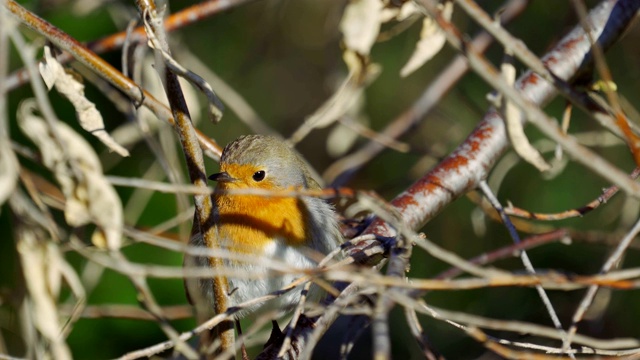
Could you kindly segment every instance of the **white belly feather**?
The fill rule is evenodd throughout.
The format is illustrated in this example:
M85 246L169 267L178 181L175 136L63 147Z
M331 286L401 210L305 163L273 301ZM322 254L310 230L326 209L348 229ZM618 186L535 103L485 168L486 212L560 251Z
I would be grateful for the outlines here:
M266 295L283 288L302 276L302 273L285 273L260 264L253 264L225 261L226 265L232 268L236 268L240 277L229 277L230 299L230 306L236 306L246 301ZM264 257L281 263L293 269L310 268L317 265L303 254L304 248L286 246L283 241L275 241L264 247ZM263 309L270 310L276 309L283 310L296 305L301 297L302 286L298 286L277 298L264 303ZM262 304L257 304L240 313L242 317L244 313L253 311ZM243 278L242 274L251 276Z

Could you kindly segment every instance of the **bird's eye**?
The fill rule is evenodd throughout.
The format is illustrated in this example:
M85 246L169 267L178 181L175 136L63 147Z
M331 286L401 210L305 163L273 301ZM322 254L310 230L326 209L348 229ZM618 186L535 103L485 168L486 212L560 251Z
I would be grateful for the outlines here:
M265 171L261 170L255 172L252 177L256 182L260 182L261 181L265 178L266 175Z

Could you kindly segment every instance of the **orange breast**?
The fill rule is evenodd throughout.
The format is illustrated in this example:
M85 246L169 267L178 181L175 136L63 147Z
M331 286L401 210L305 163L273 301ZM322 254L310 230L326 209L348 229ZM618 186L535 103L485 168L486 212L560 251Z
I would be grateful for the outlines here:
M305 244L307 237L307 229L305 225L308 217L306 208L300 200L295 198L271 198L262 196L225 194L214 196L219 212L219 233L231 251L247 253L254 253L271 242L275 238L284 238L288 246L300 246Z

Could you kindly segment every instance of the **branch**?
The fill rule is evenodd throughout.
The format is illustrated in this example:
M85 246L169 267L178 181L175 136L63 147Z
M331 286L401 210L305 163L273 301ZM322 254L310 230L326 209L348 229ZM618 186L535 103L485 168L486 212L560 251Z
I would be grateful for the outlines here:
M154 0L138 0L137 3L141 16L145 22L147 33L156 54L156 66L163 82L175 121L175 125L185 157L192 184L206 191L207 187L207 177L202 153L183 93L177 77L168 67L163 53L171 55L166 35L161 21L162 11L158 14ZM194 195L196 209L195 214L194 227L203 238L205 244L210 248L221 248L217 234L217 230L214 222L212 198L207 194ZM213 295L215 299L213 306L216 314L224 313L228 307L228 299L226 278L219 276L213 276ZM225 321L217 328L220 341L220 351L226 351L234 348L234 327L230 321ZM223 259L213 257L208 259L210 267L214 270L224 268Z
M490 110L476 128L456 150L405 191L396 197L391 203L400 214L402 222L412 229L418 229L454 200L468 191L477 187L486 177L502 153L506 150L508 143L503 121L495 110ZM591 62L590 52L591 46L588 37L581 26L576 26L562 41L542 59L552 73L565 81L569 81L579 72L587 69ZM618 2L606 0L589 13L592 33L599 34L598 41L603 49L607 48L619 38L633 19L640 3L631 0ZM509 87L504 81L500 90L518 98L513 102L522 107L535 107L537 117L547 120L536 106L542 106L553 98L557 93L556 87L530 71L519 78L514 91L508 92ZM383 237L394 237L398 233L390 224L377 217L365 231ZM469 44L464 44L464 53L474 60L469 59L470 64L474 70L481 73L492 69L479 66L487 64ZM319 334L314 334L313 326L297 326L293 335L294 340L305 344L310 337L318 338ZM314 322L314 327L323 331L337 318L338 312L328 310ZM618 185L624 184L623 189L634 194L640 194L640 186L624 174L611 181ZM376 246L376 240L359 242L349 251L351 255L364 254L370 246ZM448 39L460 46L459 34L453 33L452 24L435 16L448 33ZM353 284L344 290L338 300L343 299L354 293L356 289ZM259 358L268 358L276 353L269 346L263 351ZM427 2L428 7L434 10L435 2ZM297 354L292 354L285 359L298 359ZM498 72L494 72L495 76L499 77Z
M200 21L206 18L236 7L255 1L255 0L210 0L193 5L169 16L163 22L164 27L166 32L172 32ZM146 34L143 26L139 26L129 31L125 30L94 41L88 42L85 47L96 54L100 54L122 48L127 41L132 42L143 42L147 40ZM14 72L8 76L4 85L5 91L10 91L24 84L29 80L30 76L25 67L24 68ZM59 56L58 61L63 64L70 62L75 56L65 52Z
M175 121L169 108L124 75L111 65L70 36L41 18L27 10L13 0L7 0L4 5L19 22L27 26L46 38L60 48L68 52L77 60L91 69L97 74L129 97L134 103L143 105L153 112L159 118L175 126ZM221 154L221 147L214 141L197 130L196 132L199 143L209 156L215 159Z
M405 111L390 122L385 129L380 132L380 136L393 139L398 138L417 126L420 121L425 120L426 115L431 111L457 82L470 70L463 54L457 56L445 70L441 71L437 78L428 86L419 98ZM334 186L344 186L354 174L372 159L386 149L385 145L376 141L371 141L349 155L338 160L327 169L323 175L326 180ZM503 6L503 11L500 17L501 24L507 24L519 15L526 7L528 1L512 0ZM488 32L483 31L471 41L473 47L480 52L484 51L492 44L493 39Z
M443 208L456 198L477 187L480 182L485 179L495 163L508 146L504 123L499 114L494 110L490 110L476 128L458 148L429 172L391 202L402 215L404 221L414 229L420 228ZM588 37L581 26L577 26L542 59L548 68L560 79L568 80L589 67L591 61L590 50L591 46ZM640 3L636 1L615 1L607 0L591 11L589 18L593 33L599 34L598 41L604 50L610 47L621 35L634 18ZM518 79L515 90L519 106L536 107L537 125L549 119L535 106L543 106L557 94L557 89L530 70ZM606 163L607 172L601 175L624 190L635 196L640 196L640 185L635 183L628 175ZM383 221L375 220L369 231L382 236L394 236L396 232ZM576 160L595 166L601 158L590 151L583 153L572 147ZM467 46L464 52L474 59L472 67L479 73L490 71L477 63L486 64L477 52ZM575 140L560 133L551 134L552 130L548 127L539 127L553 138L560 136L565 145L578 146ZM502 82L504 94L511 93L506 82ZM449 34L453 41L460 38L450 30ZM445 26L453 26L449 23L441 23Z

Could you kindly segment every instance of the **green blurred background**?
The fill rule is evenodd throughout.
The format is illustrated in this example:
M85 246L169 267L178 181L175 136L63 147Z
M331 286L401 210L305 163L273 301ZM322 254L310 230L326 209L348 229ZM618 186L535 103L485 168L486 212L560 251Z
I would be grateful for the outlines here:
M272 128L287 137L332 94L339 79L346 74L338 25L346 2L333 0L265 0L248 4L199 22L171 34L171 40L196 55L240 94ZM437 159L452 151L476 125L489 105L486 95L491 89L474 74L468 74L404 141L411 145L410 153L386 151L359 172L347 186L374 190L389 200L422 175ZM436 58L405 79L398 74L412 52L420 31L419 20L391 40L374 45L371 59L382 66L382 74L366 91L365 111L374 130L380 129L411 105L433 78L450 62L455 53L447 46ZM607 183L582 167L571 162L560 176L547 181L528 164L518 163L506 176L497 196L532 211L554 212L582 206L598 196ZM76 359L109 359L167 339L154 322L104 318L80 320L67 340ZM529 321L551 326L534 288L500 288L469 291L430 292L426 297L428 304L495 318ZM486 231L473 230L471 217L478 209L469 199L462 198L449 206L422 230L433 241L465 258L508 245L512 241L502 226L485 219ZM132 2L107 2L88 13L77 12L78 1L27 1L24 5L80 41L89 41L122 30L135 13ZM3 236L0 242L0 330L11 355L24 354L17 305L24 292L12 231L12 215L6 204L1 209L0 226ZM536 53L541 55L577 22L569 2L532 1L526 11L506 28ZM579 274L596 273L611 249L603 244L576 241L572 245L550 244L529 252L535 267ZM605 311L579 328L581 332L599 337L640 337L637 290L625 291L602 291L611 298ZM639 90L640 29L634 25L623 40L607 52L607 59L620 94L635 104ZM605 206L587 216L552 224L610 236L625 231L638 214L638 203L619 195ZM486 351L460 331L432 318L420 317L426 333L436 349L449 359L476 359ZM107 269L94 290L89 293L88 304L137 304L135 289L126 278ZM154 193L137 222L128 224L147 229L176 214L176 196ZM392 344L395 359L421 358L420 350L412 339L401 309L392 311ZM325 151L330 128L315 131L297 147L321 174L334 160ZM202 119L197 127L223 145L250 130L229 110L219 126ZM109 174L138 178L155 158L143 142L130 149L133 154L108 170ZM182 255L142 244L126 246L124 252L131 261L180 266ZM149 279L153 293L162 305L186 304L181 280ZM88 84L87 95L104 115L107 129L114 129L127 120L96 88ZM448 267L416 249L409 277L429 278ZM583 291L549 293L563 324L567 325ZM19 101L32 95L29 86L25 86L9 94L11 137L15 142L31 146L16 126L15 113ZM594 149L627 172L633 168L633 161L624 145ZM51 97L57 115L81 132L70 104L53 91ZM317 358L335 358L341 329L337 329L326 337ZM599 126L576 110L570 132L600 130ZM371 357L370 333L366 330L356 345L352 359ZM453 21L472 36L479 28L457 9ZM86 136L106 163L114 163L118 155L110 154L92 136ZM560 118L565 101L556 99L546 109L550 115ZM87 267L86 259L68 251L67 258L79 271ZM42 167L21 157L21 165L52 179ZM637 266L640 261L637 250L629 250L623 266ZM495 264L510 270L523 269L517 257ZM181 331L191 329L196 323L190 319L172 322ZM502 56L502 49L494 45L487 55L496 64ZM120 68L120 51L102 55L111 63ZM172 13L188 6L193 1L177 1L169 3ZM479 1L486 10L495 11L501 3L497 1ZM11 69L22 67L16 52L11 49ZM494 332L509 339L527 341L527 336ZM118 188L124 203L131 197L132 189ZM218 165L207 159L207 172L214 173ZM534 128L526 130L533 140L542 138ZM351 326L346 319L335 327ZM62 293L62 303L69 297L68 291Z

